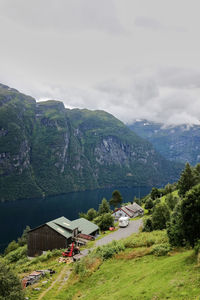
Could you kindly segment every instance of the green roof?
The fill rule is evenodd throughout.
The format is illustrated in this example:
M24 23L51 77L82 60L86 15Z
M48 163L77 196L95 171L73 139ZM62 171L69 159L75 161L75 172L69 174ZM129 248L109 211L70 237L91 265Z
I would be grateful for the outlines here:
M74 230L75 230L77 227L79 232L90 235L91 234L99 229L99 227L93 223L83 218L78 219L73 221L71 221L66 218L62 216L62 217L55 219L46 223L45 224L66 238L71 238ZM42 225L38 227L31 230L29 231L35 230L39 228L44 225Z
M98 230L100 228L97 225L91 222L84 218L81 218L77 219L73 221L72 220L73 226L78 227L78 228L81 232L81 233L89 235L93 233L93 232Z
M68 238L72 237L72 231L78 226L74 226L76 225L71 223L73 222L64 217L61 217L46 223L47 225L68 239Z

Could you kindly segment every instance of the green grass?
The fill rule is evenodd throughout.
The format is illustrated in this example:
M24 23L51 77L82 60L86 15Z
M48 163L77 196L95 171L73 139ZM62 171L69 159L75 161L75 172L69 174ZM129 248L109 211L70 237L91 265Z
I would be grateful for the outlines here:
M170 249L168 242L168 238L165 230L161 231L143 232L133 235L120 242L125 246L125 250L120 252L112 258L103 260L95 251L81 261L83 268L81 272L76 273L72 264L68 265L58 262L58 258L63 250L55 250L39 257L29 260L24 256L16 261L10 263L11 268L17 272L22 277L34 270L45 269L51 268L57 272L52 277L48 275L32 286L26 288L25 295L32 300L37 300L45 290L45 295L40 299L45 300L75 300L77 299L94 300L142 299L170 299L174 300L179 299L199 299L200 293L200 264L197 263L197 258L194 254L194 251L182 248L172 250L167 254L168 250L164 253L159 252L165 247ZM17 249L13 251L13 257L17 258L21 250ZM70 269L74 270L67 281L65 281L66 274L70 272ZM3 259L11 259L11 253ZM104 250L109 253L109 246ZM41 289L38 291L34 290L36 287ZM47 280L46 285L42 282ZM49 291L46 290L52 285Z
M199 287L200 275L199 268L195 267L195 262L192 251L190 250L167 257L156 257L151 255L136 259L117 259L115 258L104 262L98 270L85 280L74 285L69 285L53 299L77 299L78 294L81 299L93 300L94 299L98 300L137 299L198 299L199 293Z

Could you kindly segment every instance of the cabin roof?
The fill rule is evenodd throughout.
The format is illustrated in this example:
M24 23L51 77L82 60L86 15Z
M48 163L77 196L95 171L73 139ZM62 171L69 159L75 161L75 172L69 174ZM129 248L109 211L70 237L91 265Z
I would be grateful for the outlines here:
M89 235L95 231L96 231L100 228L97 225L91 222L84 218L80 218L78 219L77 219L73 221L72 222L75 227L78 227L79 231L84 234Z
M32 231L33 231L40 228L45 225L49 226L51 228L63 236L68 239L68 238L72 237L72 232L77 228L81 233L89 235L90 234L99 229L99 227L93 223L83 218L77 219L73 221L71 221L63 216L62 217L52 220L36 228L29 230Z
M134 201L134 203L129 205L123 206L115 210L114 213L118 211L119 210L121 210L125 212L129 217L133 217L135 213L139 211L142 212L144 211L143 208L136 203Z

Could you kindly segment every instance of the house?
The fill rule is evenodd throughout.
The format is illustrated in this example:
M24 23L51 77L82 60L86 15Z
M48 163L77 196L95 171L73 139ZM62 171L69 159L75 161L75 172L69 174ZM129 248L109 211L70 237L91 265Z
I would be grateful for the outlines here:
M61 217L56 219L39 226L39 227L33 229L28 232L28 256L42 255L43 251L65 248L68 247L71 243L78 235L80 233L88 235L95 235L99 232L99 227L91 222L83 218L78 219L73 221L71 221L64 217Z
M116 219L114 220L118 220L121 217L127 217L132 218L143 215L144 213L144 212L143 208L136 203L134 201L134 203L129 205L123 206L119 208L115 209L114 213L111 215Z

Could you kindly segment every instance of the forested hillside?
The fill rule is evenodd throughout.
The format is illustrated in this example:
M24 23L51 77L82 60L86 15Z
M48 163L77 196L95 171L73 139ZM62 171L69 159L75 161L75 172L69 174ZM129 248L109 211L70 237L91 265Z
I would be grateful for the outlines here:
M159 185L176 180L183 165L170 163L155 151L151 144L138 136L113 116L103 111L93 111L76 109L70 110L65 108L62 102L56 101L37 102L32 98L6 86L0 84L0 167L1 201L14 200L24 198L30 198L82 190L116 186L134 186L141 185L146 186Z
M143 138L148 140L162 156L171 161L181 162L185 163L188 162L193 165L195 165L200 162L200 125L185 124L179 125L173 125L167 126L161 123L157 123L145 120L140 120L142 121L137 121L130 125L129 126L133 131Z

